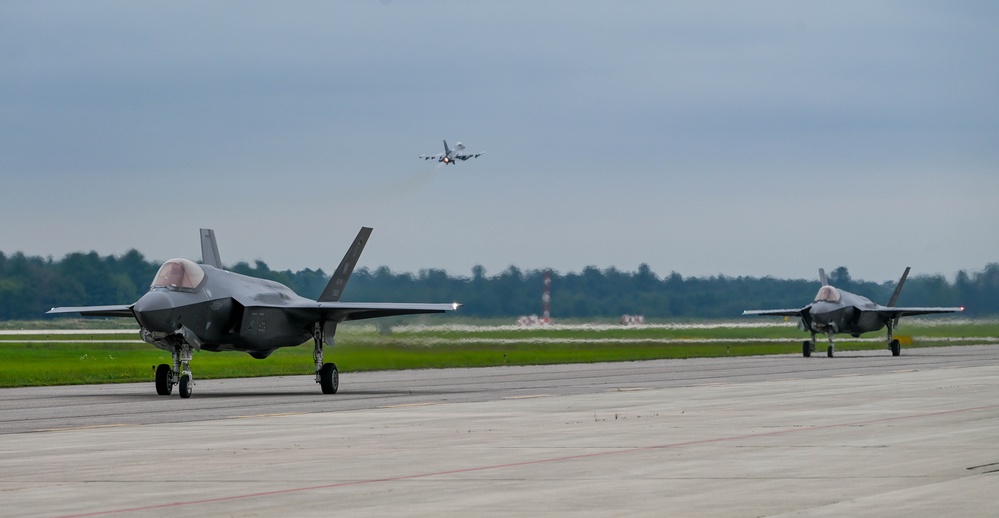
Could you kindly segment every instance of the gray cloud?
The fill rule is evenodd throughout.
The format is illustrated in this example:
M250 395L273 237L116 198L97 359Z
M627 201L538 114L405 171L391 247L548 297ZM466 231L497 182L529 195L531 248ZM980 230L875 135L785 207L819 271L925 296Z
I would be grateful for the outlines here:
M620 5L570 2L436 3L255 3L6 2L0 6L0 169L1 251L58 256L78 249L120 254L132 246L157 259L197 254L196 228L215 226L227 261L262 259L275 268L331 267L361 223L377 227L364 262L406 271L435 266L466 274L477 263L496 273L509 265L570 271L589 265L632 269L647 261L658 273L811 276L818 266L848 265L856 278L888 279L910 262L918 272L951 274L997 260L999 245L981 235L981 221L997 221L999 90L999 9L989 2L850 2L837 4L649 2ZM442 138L463 141L485 157L438 171L415 155L437 152Z

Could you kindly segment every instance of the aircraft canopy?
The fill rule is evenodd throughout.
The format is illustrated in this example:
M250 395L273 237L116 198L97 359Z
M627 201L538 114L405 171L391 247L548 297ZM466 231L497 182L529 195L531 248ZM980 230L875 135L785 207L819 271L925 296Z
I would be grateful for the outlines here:
M839 302L841 297L839 290L832 286L826 285L821 287L816 296L814 301L817 302L823 301L824 302Z
M193 289L200 285L205 276L204 270L196 263L187 259L172 259L165 262L158 271L152 283L151 287L165 287L171 289Z

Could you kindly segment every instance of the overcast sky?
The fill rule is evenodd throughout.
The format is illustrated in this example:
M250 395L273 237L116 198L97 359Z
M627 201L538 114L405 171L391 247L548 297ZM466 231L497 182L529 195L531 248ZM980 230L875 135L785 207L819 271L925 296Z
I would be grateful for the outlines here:
M375 228L360 265L403 271L438 268L467 277L476 264L494 276L509 267L577 272L589 265L631 271L646 262L661 276L742 275L816 279L818 267L847 266L855 279L894 280L911 264L914 275L979 271L999 256L999 2L766 2L416 2L42 2L0 1L0 252L59 257L78 250L118 256L135 247L150 260L200 256L198 228L215 228L224 264L261 259L274 269L334 268L361 225ZM483 157L447 167L416 158L442 151L442 139L460 141Z

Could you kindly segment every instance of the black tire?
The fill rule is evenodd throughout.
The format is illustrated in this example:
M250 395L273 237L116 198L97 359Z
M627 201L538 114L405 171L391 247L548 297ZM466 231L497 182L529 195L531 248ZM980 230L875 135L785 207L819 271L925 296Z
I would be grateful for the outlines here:
M189 375L185 374L180 377L179 382L179 389L181 398L190 398L192 394L193 388L193 384Z
M831 358L832 357L834 357L834 349L832 345L829 345L827 349L827 356Z
M334 363L325 363L320 370L320 383L323 394L334 394L338 391L339 379L338 369Z
M895 339L891 341L890 345L890 349L892 353L893 356L899 356L900 354L900 344L899 340Z
M155 377L156 394L165 396L172 394L173 385L170 378L171 378L172 370L170 365L166 364L161 364L157 366Z
M803 344L803 350L802 348L803 356L807 358L811 356L811 343L808 341L804 341Z

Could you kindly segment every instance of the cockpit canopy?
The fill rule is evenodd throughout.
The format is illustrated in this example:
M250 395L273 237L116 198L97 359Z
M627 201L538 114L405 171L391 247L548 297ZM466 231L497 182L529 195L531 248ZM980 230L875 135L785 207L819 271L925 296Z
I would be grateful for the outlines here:
M164 287L169 289L192 290L198 287L204 279L205 273L201 266L191 260L185 259L172 259L165 262L158 271L152 283L151 287Z
M826 285L821 287L816 296L814 301L817 302L823 301L824 302L839 302L841 297L839 290L838 290L832 286Z

